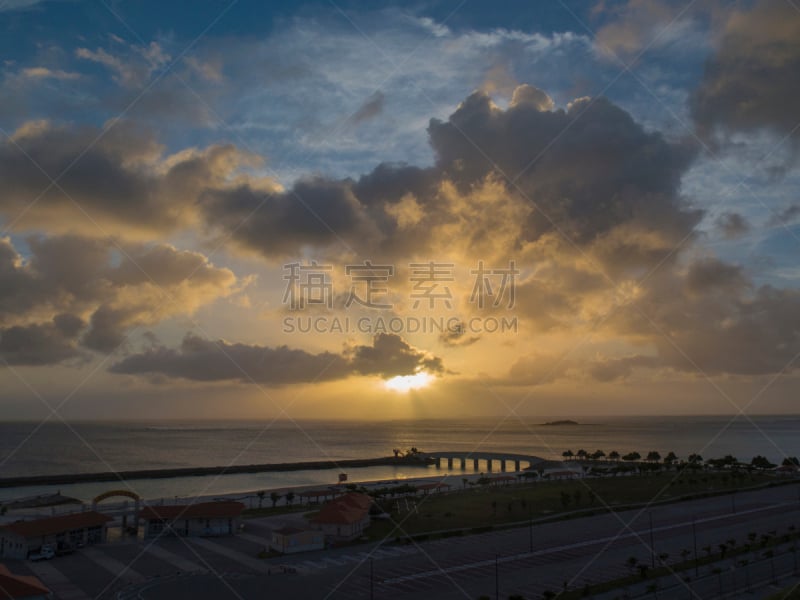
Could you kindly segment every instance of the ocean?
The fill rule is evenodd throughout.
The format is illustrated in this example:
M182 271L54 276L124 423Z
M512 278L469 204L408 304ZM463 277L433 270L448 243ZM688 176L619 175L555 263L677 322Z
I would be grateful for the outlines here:
M579 425L549 426L541 424L551 419L496 418L408 421L262 421L129 423L34 423L12 422L0 423L0 477L124 470L349 459L390 456L394 448L406 449L415 447L422 451L505 451L558 459L564 450L639 452L658 451L663 455L672 450L681 458L697 451L706 459L731 454L746 462L758 453L777 463L785 456L800 456L800 416L708 417L603 417L581 418ZM148 499L218 495L302 485L325 485L337 483L337 469L128 481L124 484L110 482L12 488L0 488L0 501L58 491L85 501L108 489L128 488ZM392 480L442 473L434 467L370 467L348 470L349 481Z

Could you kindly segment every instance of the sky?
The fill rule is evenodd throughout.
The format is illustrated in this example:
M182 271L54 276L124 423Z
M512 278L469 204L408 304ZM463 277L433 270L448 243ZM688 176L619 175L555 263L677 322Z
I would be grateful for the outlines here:
M398 419L495 415L736 414L796 413L800 348L800 172L800 5L790 0L623 0L483 3L475 1L288 3L220 0L187 3L59 0L0 0L0 419L323 418Z

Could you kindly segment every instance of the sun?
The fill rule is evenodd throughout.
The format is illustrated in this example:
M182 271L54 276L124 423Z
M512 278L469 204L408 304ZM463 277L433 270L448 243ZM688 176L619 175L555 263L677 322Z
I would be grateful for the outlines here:
M396 376L384 381L385 388L394 391L403 393L414 390L426 387L435 379L429 372L421 371L412 375Z

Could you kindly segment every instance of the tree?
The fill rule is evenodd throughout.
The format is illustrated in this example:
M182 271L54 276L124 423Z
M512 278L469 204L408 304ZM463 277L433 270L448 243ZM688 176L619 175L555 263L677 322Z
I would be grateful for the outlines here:
M286 500L288 505L291 506L293 501L295 497L295 493L291 491L289 491L286 495Z
M659 462L661 458L661 456L659 452L655 451L650 451L647 456L647 461L650 462Z
M393 451L395 459L396 457L397 459L400 455L402 451L398 448L394 448Z
M638 559L634 556L630 556L627 560L626 563L628 567L632 570L636 569L638 563Z
M277 502L281 499L282 495L278 493L274 491L270 493L270 498L272 502L272 507L275 508L277 504Z
M672 451L670 451L664 459L665 464L671 465L672 463L676 462L678 458L676 454Z
M563 457L567 460L569 460L573 458L574 456L573 452L569 449L562 453L562 457Z
M606 455L604 451L599 449L598 449L591 455L591 459L598 460L605 457Z
M612 460L616 461L620 459L620 453L614 450L609 453L608 458Z
M800 460L796 457L787 457L783 459L782 464L784 466L800 466Z
M630 461L637 461L641 459L641 455L637 452L634 451L627 454L623 456L623 460Z
M754 456L750 463L752 467L759 469L773 469L776 465L770 462L766 457L759 455Z
M582 459L586 459L588 455L587 451L583 449L579 449L576 454L578 458Z
M257 492L257 495L259 502L258 508L261 509L266 492L262 490L262 491Z

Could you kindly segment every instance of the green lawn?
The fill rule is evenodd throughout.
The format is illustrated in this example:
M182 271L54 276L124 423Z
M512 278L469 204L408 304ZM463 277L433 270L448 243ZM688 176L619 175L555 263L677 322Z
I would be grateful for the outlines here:
M402 529L409 534L461 528L466 529L480 528L546 517L577 510L598 510L651 501L667 501L683 496L754 486L775 480L774 478L756 473L732 478L730 474L716 473L685 474L677 478L674 472L638 476L547 482L532 484L516 484L505 487L477 487L446 494L433 494L417 499L417 511L406 511L404 501L399 502L399 512L396 500L388 499L381 502L394 521L402 524ZM372 539L403 536L390 521L373 521L366 534Z

